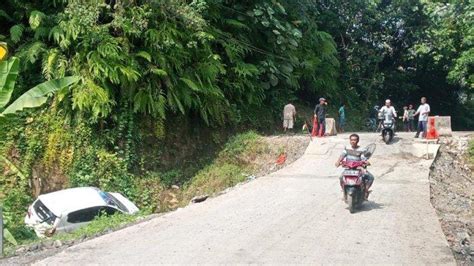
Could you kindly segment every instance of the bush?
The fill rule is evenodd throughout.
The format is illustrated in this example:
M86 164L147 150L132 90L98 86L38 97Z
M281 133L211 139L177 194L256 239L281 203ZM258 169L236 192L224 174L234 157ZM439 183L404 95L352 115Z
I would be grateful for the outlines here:
M27 209L32 200L27 192L20 188L16 188L8 191L8 193L2 201L3 215L5 226L17 241L36 238L35 233L31 230L25 226L23 220L27 212Z

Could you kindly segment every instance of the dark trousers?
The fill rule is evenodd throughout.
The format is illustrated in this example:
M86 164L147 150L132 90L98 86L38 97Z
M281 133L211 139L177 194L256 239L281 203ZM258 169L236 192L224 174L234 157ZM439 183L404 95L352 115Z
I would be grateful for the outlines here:
M405 121L403 121L404 131L408 132L410 127L409 121L407 120Z
M320 136L324 136L325 132L325 119L318 119L318 127L319 131L318 135Z
M411 120L408 120L408 128L410 132L415 131L415 122L412 118Z
M418 137L420 132L424 132L422 134L423 139L424 138L426 137L427 129L427 121L419 121L418 123L418 127L417 132L415 137Z

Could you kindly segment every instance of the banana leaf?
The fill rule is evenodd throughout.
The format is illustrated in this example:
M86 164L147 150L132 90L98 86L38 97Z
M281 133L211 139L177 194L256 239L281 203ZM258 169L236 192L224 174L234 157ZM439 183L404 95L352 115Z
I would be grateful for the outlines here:
M38 85L29 90L22 95L12 103L4 109L0 116L3 116L7 114L12 114L18 111L20 111L26 108L31 108L38 107L45 103L50 95L57 91L67 87L75 83L80 79L76 76L70 76L45 82Z
M9 230L5 228L4 227L3 234L6 241L7 241L13 245L18 245L17 241L16 240Z
M12 93L14 89L16 80L18 76L19 70L19 59L14 57L7 60L0 62L0 109L6 106L10 100Z

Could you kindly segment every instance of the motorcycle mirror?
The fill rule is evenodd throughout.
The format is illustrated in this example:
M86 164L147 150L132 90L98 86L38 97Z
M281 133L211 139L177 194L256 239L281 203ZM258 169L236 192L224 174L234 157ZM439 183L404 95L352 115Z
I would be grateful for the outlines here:
M365 151L363 155L368 159L372 156L376 148L376 147L375 143L372 143L368 145L365 149Z

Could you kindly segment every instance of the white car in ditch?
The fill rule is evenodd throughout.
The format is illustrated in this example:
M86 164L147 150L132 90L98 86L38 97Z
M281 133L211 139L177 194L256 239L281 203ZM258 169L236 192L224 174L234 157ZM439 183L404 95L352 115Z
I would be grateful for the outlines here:
M139 211L136 205L119 193L106 192L94 187L80 187L57 191L39 196L28 209L28 212L24 220L26 225L34 230L39 237L49 236L55 233L64 232L71 232L76 229L87 224L99 215L104 213L110 215L118 212L128 214L133 214Z

